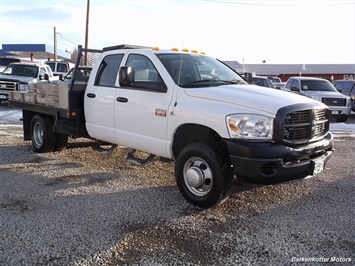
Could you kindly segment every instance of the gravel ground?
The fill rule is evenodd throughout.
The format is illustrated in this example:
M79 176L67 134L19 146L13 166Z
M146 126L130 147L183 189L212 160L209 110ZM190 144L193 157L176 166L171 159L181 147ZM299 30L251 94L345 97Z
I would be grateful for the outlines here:
M292 264L311 265L355 265L355 176L354 171L355 139L342 136L336 139L336 150L325 171L313 178L291 183L268 186L234 183L231 196L223 205L206 210L202 210L187 203L180 194L175 184L173 162L165 162L155 159L145 167L139 167L125 161L126 148L118 148L110 155L103 155L91 149L92 142L82 139L71 140L67 149L61 152L38 154L32 152L31 143L22 141L22 130L20 126L0 125L0 266L35 265L288 265Z

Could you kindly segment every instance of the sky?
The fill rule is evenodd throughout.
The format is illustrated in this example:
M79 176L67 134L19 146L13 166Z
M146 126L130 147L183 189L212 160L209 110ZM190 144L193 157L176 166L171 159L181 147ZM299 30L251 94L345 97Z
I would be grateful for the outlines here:
M54 27L56 28L58 49L71 52L79 45L85 46L87 3L90 2L89 14L88 47L95 49L121 44L131 44L168 49L173 48L197 50L222 60L237 61L242 64L257 64L265 62L271 64L355 64L355 0L155 0L89 0L0 0L0 44L46 44L54 47Z

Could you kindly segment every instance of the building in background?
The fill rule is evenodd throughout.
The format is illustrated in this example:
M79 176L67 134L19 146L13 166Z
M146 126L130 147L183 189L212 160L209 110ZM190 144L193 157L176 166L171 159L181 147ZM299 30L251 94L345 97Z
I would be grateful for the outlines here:
M258 76L275 76L280 78L283 82L287 81L289 77L295 76L316 77L325 78L329 80L339 80L343 79L350 80L355 80L355 64L246 64L242 65L235 61L223 61L228 65L239 73L251 73Z

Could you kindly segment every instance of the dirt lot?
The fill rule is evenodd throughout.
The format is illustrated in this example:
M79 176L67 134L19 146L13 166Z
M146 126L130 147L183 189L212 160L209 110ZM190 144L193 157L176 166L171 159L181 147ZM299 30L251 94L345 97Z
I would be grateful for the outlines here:
M0 266L25 265L288 265L295 262L304 265L330 264L353 265L355 260L355 176L354 172L355 142L353 137L336 137L336 149L324 172L313 178L292 183L267 186L234 183L231 196L223 205L207 210L202 210L187 203L180 194L175 184L173 162L162 162L156 159L145 167L136 166L125 161L126 148L120 148L110 155L103 155L92 150L91 143L83 139L71 140L68 148L61 153L33 154L30 142L22 142L20 126L0 125Z

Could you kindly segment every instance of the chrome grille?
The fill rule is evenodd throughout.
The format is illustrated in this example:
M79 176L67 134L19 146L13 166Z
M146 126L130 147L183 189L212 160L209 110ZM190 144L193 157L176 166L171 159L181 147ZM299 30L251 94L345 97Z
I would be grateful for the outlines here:
M322 102L327 105L330 106L346 106L346 100L345 98L341 99L343 98L322 98Z
M17 90L16 87L17 89L17 84L16 82L6 81L0 81L0 90L7 90L12 91Z
M314 117L316 121L324 120L327 119L325 110L323 109L314 109Z

